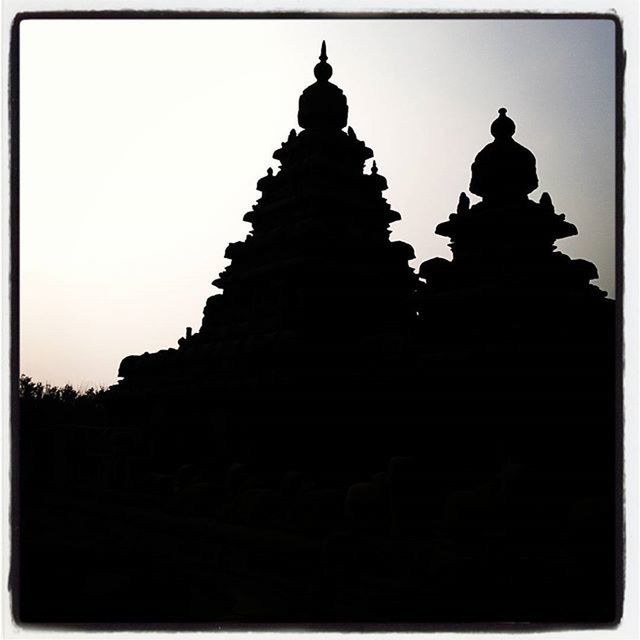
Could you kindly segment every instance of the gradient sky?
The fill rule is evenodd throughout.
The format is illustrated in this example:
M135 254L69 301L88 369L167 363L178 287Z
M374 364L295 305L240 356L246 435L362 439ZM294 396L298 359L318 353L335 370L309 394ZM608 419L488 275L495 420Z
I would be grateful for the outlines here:
M227 243L243 239L251 227L241 219L259 197L254 185L269 167L279 167L271 154L297 125L298 96L312 81L322 39L326 39L334 81L348 96L350 125L373 150L379 169L390 185L384 196L403 218L392 226L392 237L412 244L417 255L413 267L434 256L451 257L446 238L434 235L434 227L455 209L460 191L468 191L471 161L492 138L488 128L503 105L518 126L514 138L536 154L540 187L531 197L548 190L557 209L580 230L577 237L558 241L558 248L572 257L594 261L601 275L596 284L614 294L614 177L615 59L614 24L607 20L436 20L355 20L23 21L20 57L21 371L38 380L83 387L115 383L119 361L125 356L174 346L187 325L199 329L206 299L217 291L210 283L228 262L223 256Z

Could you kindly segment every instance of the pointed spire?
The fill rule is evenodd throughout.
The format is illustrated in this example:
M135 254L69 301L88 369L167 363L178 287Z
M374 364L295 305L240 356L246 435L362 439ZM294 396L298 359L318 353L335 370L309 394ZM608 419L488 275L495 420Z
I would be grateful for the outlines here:
M327 82L331 78L332 74L332 69L331 65L326 62L328 58L326 52L326 42L323 40L321 48L321 53L319 57L320 62L315 66L314 70L314 74L316 78L319 82Z
M371 172L375 176L378 172L376 161L374 160L372 165Z

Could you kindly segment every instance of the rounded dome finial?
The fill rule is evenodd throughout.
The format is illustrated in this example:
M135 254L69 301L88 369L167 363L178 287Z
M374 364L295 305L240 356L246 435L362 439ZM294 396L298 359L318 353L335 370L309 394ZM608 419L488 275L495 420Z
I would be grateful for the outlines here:
M314 75L318 81L327 81L331 78L332 74L332 69L331 65L326 62L328 58L326 52L326 42L323 40L321 47L321 53L319 57L320 61L314 68Z
M315 67L314 72L316 81L305 89L299 99L298 122L303 129L343 129L347 124L348 106L344 95L341 89L329 81L332 75L332 68L327 62L326 42L323 40L319 57L320 61Z
M495 139L478 153L471 168L472 172L470 187L471 192L493 202L521 200L538 187L535 156L529 150L513 140L516 127L514 122L507 115L507 109L502 107L498 110L499 116L491 125L491 132Z
M502 107L498 110L499 116L491 125L491 132L495 139L507 139L512 137L516 129L515 123L506 114L508 109Z

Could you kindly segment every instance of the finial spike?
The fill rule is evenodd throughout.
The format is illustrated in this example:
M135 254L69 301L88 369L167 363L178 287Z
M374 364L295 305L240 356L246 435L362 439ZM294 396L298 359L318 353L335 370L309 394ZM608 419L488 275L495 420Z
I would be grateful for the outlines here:
M328 58L326 52L326 43L323 39L321 47L321 54L319 59L323 62L327 60Z
M374 174L374 175L378 173L378 170L377 165L375 160L374 159L372 166L371 173Z
M326 46L326 42L323 40L321 48L321 54L319 58L320 62L315 66L314 70L314 74L317 80L323 82L328 81L332 74L332 69L331 65L327 63Z

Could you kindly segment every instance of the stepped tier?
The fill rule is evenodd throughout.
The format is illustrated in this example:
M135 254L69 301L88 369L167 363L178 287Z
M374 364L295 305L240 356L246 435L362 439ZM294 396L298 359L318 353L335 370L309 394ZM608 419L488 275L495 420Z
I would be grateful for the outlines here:
M245 313L254 317L267 316L270 311L286 316L285 324L314 326L317 312L323 316L323 331L327 331L326 319L317 307L332 305L331 315L343 326L355 321L366 331L367 322L372 328L376 322L407 322L410 316L411 293L415 285L415 277L407 262L414 257L413 249L405 243L389 241L389 224L400 218L382 196L387 181L374 169L371 174L363 174L364 161L372 153L350 128L349 133L341 131L304 131L298 135L292 135L274 155L282 161L282 169L275 175L271 171L257 183L263 195L245 219L252 223L253 230L244 242L231 243L225 256L233 261L213 284L224 290L224 296L214 296L207 305L201 333L209 333L224 320L225 314Z
M454 256L452 261L437 257L422 263L419 274L428 284L426 291L433 293L490 284L494 288L525 288L529 294L536 290L549 292L558 290L578 292L603 298L606 293L588 283L598 277L596 266L582 259L572 259L556 250L555 241L578 234L575 225L566 222L564 215L555 214L548 194L544 194L539 203L528 200L516 205L492 206L482 202L470 208L460 207L457 213L451 214L448 221L439 224L436 228L437 234L451 238L450 246Z

